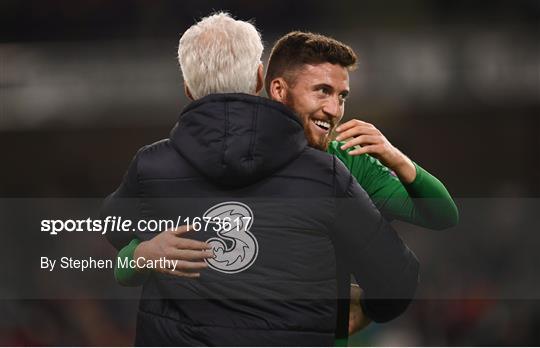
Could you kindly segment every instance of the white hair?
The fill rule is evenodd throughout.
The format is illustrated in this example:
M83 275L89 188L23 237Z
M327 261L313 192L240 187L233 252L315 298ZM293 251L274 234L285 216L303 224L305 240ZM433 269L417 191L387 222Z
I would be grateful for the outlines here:
M185 83L194 99L198 99L213 93L241 93L256 94L258 68L261 63L263 47L260 34L252 24L244 21L234 19L227 13L220 12L204 18L189 28L181 37L178 50L178 58Z

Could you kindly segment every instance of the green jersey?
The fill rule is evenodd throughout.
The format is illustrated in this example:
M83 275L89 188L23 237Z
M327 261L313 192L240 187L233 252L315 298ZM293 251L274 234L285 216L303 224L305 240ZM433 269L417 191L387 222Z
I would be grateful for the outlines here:
M327 151L341 160L364 189L382 214L388 219L396 219L432 229L442 229L454 226L458 223L458 210L452 198L444 186L439 180L415 163L416 171L415 180L409 184L402 183L395 174L373 157L367 154L352 156L345 150L339 149L344 143L332 141Z

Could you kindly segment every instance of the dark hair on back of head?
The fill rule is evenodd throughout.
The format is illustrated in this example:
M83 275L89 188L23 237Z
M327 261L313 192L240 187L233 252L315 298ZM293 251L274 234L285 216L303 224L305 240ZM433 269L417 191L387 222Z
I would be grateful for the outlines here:
M291 82L291 73L295 70L306 64L318 64L325 63L338 64L350 70L356 68L357 57L352 48L347 45L327 36L306 32L295 31L287 34L279 39L273 47L269 58L265 84L266 91L270 96L270 84L272 80L278 77L283 77Z

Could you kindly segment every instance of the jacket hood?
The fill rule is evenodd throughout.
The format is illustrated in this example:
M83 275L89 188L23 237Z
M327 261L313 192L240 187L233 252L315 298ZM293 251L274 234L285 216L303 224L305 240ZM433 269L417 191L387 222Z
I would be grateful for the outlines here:
M296 158L307 145L302 124L296 115L284 105L265 98L244 94L212 94L191 103L182 112L178 122L171 132L170 139L176 150L199 171L211 180L220 184L230 186L245 186L262 179L278 170Z

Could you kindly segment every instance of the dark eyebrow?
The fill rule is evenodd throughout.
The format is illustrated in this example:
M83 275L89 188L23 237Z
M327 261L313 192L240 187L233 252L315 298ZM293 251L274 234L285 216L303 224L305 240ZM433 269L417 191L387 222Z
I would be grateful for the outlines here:
M325 83L321 83L316 85L312 88L315 90L317 90L321 88L326 88L330 90L330 91L334 91L334 88L330 85ZM343 90L340 94L341 96L345 98L346 97L349 95L349 90Z
M313 87L314 89L315 90L319 90L317 89L323 88L323 87L333 91L334 89L333 87L325 83L321 83L319 84L318 84Z

